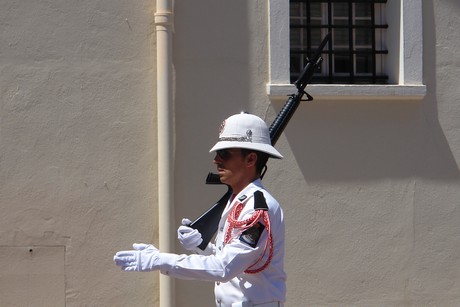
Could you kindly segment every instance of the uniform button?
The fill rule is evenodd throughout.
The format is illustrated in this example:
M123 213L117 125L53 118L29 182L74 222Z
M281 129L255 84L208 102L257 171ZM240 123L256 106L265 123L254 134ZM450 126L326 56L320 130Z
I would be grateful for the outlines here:
M217 248L221 251L222 250L222 246L220 246Z
M220 232L223 232L223 229L225 228L221 227L220 230Z
M217 286L221 285L220 284L220 282L216 282Z

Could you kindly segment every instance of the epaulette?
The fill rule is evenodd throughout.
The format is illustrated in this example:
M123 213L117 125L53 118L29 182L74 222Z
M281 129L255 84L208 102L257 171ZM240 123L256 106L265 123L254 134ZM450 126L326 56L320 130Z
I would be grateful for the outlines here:
M259 190L255 192L254 193L254 210L263 210L267 211L268 210L268 206L266 202L266 200L263 193Z

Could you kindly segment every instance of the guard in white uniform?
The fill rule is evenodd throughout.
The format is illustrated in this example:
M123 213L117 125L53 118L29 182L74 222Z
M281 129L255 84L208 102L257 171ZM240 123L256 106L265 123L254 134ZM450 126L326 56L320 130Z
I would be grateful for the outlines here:
M203 252L197 247L202 243L201 235L198 231L187 226L191 222L185 218L178 230L178 238L183 247L197 253L189 255L162 253L152 245L142 244L133 244L134 250L122 251L115 254L114 261L125 271L145 271L160 270L164 275L184 279L215 281L216 306L281 306L285 300L286 286L286 275L284 271L284 245L285 233L283 212L278 203L264 188L259 177L268 157L282 158L281 154L271 145L268 129L264 121L257 116L241 113L230 117L222 123L219 133L219 140L211 150L217 154L214 159L220 179L232 189L233 195L228 202L221 217L215 243L210 243Z

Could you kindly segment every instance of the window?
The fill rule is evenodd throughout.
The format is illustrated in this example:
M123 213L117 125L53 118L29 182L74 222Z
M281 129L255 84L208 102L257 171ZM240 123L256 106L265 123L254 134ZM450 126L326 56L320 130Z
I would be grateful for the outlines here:
M305 65L305 60L316 50L322 39L328 32L332 33L331 43L323 55L322 71L317 73L314 77L313 82L318 83L345 83L382 84L387 83L388 78L384 70L384 57L388 52L384 46L384 38L385 30L389 27L385 24L384 9L385 0L350 1L302 0L290 0L290 81L294 82Z
M353 1L343 0L332 1L308 0L269 0L269 82L267 86L267 93L271 99L283 99L294 91L294 87L291 83L291 69L293 78L302 66L306 56L313 51L327 31L332 31L332 49L324 48L322 71L315 74L315 84L308 85L308 92L317 99L408 99L415 100L422 99L426 93L426 86L422 83L423 69L422 4L422 0ZM341 31L346 34L337 35Z

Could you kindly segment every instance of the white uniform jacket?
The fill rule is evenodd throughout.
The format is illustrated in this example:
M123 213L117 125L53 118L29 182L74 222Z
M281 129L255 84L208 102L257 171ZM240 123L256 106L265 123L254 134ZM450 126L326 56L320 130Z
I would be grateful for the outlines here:
M286 275L284 271L284 246L285 232L283 212L277 201L264 189L259 179L250 184L228 202L221 219L216 237L215 244L210 243L204 254L200 255L180 255L168 254L163 261L161 268L162 273L176 278L215 281L216 306L242 306L246 303L258 304L276 301L284 302L286 289ZM241 239L240 235L236 236L228 244L224 244L225 233L228 227L227 218L233 206L239 202L245 205L239 216L238 220L243 220L251 217L254 212L254 202L253 193L259 190L263 192L268 208L274 249L271 262L263 271L253 274L244 273L250 266L257 262L263 253L268 237L266 226L254 248ZM266 255L254 268L259 267L265 263L269 253L267 248Z

